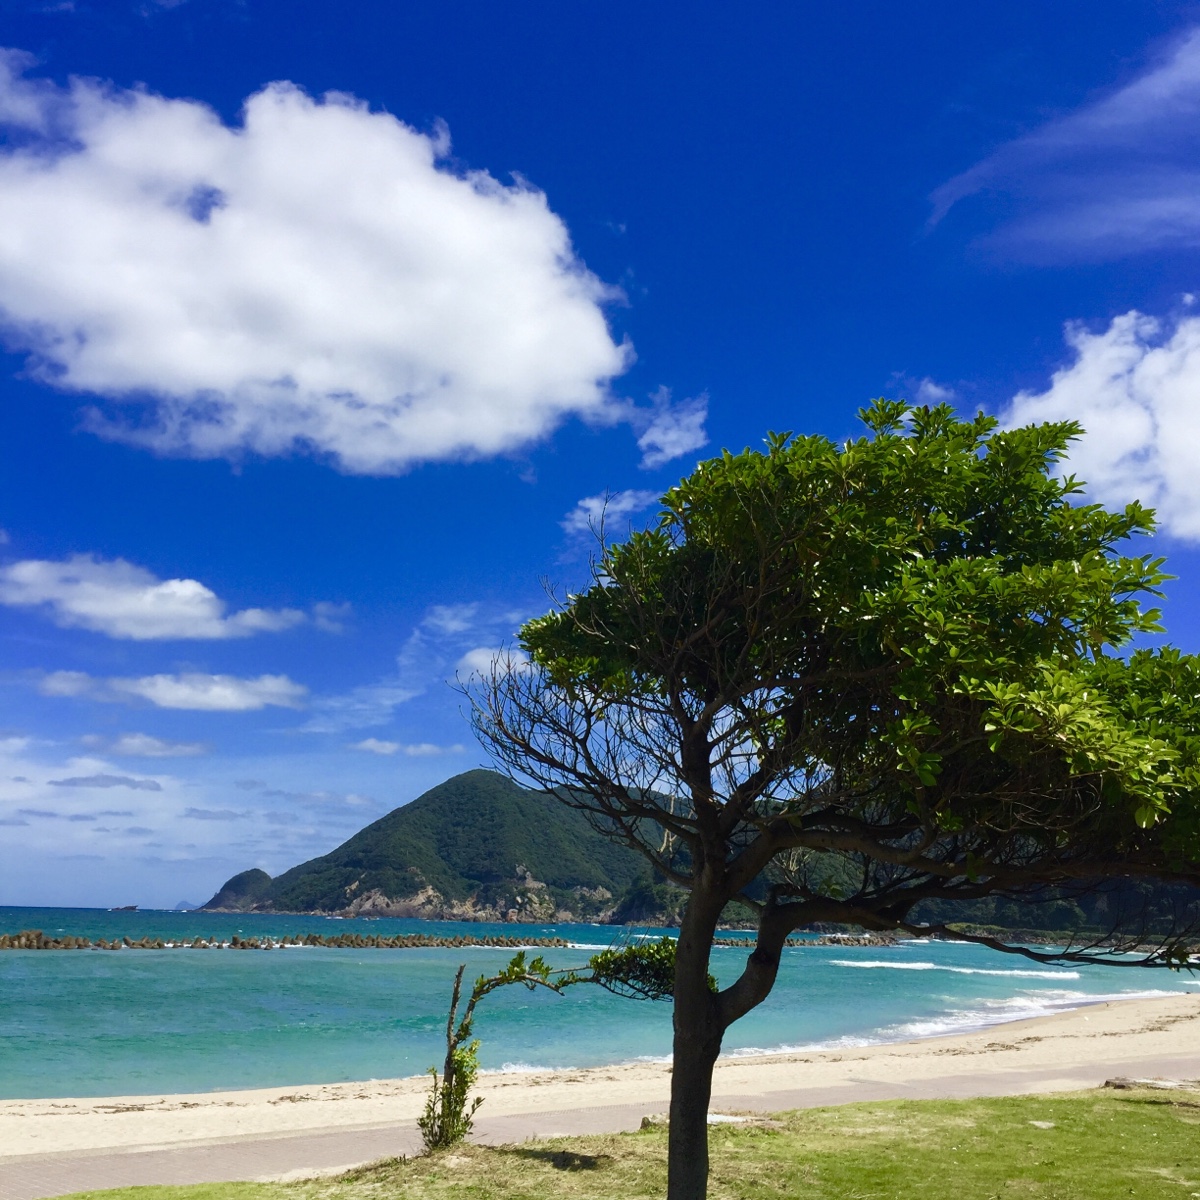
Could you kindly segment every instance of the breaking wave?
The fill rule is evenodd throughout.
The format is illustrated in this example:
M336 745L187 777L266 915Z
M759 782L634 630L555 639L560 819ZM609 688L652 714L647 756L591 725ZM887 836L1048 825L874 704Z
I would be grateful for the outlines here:
M830 960L830 965L864 969L885 969L915 971L942 971L956 974L1022 978L1065 980L1082 978L1079 971L1065 969L1054 969L1044 970L1019 968L1011 969L998 969L952 966L929 962L910 962Z

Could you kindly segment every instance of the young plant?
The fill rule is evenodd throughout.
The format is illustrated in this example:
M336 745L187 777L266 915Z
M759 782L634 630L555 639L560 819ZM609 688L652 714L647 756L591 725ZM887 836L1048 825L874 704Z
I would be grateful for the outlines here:
M557 993L576 980L572 973L555 972L539 956L527 962L525 951L520 951L498 975L477 977L460 1022L456 1023L466 963L460 965L455 976L446 1029L446 1054L440 1079L436 1067L428 1068L433 1082L423 1115L417 1120L425 1146L430 1151L452 1145L466 1137L472 1129L474 1113L482 1102L482 1097L469 1098L478 1073L478 1040L471 1037L476 1006L487 995L501 987L519 983L532 991L541 986Z

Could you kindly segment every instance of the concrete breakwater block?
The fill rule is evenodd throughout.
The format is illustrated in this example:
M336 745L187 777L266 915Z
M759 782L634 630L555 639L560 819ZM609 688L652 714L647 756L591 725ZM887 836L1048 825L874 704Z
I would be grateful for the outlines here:
M561 937L474 936L470 935L443 936L420 934L387 936L350 933L328 936L315 934L251 937L232 935L229 939L196 937L173 942L151 937L92 940L76 936L48 937L40 930L25 930L14 933L0 934L0 950L151 949L210 949L269 950L293 947L313 947L371 949L440 948L478 947L510 949L537 948L567 948L572 943Z

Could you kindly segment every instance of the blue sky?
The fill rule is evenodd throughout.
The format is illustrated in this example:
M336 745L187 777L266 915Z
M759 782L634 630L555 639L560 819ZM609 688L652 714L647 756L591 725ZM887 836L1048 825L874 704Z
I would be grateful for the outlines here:
M1156 546L1177 575L1164 608L1172 641L1200 650L1200 6L1192 4L701 4L337 5L313 0L0 2L0 453L0 903L168 905L205 899L232 872L257 864L273 873L331 848L362 825L480 759L447 680L483 661L559 591L585 578L589 519L609 494L609 528L623 529L700 458L786 428L844 437L871 396L941 399L1012 422L1073 416L1091 430L1071 464L1109 504L1139 496L1160 510Z

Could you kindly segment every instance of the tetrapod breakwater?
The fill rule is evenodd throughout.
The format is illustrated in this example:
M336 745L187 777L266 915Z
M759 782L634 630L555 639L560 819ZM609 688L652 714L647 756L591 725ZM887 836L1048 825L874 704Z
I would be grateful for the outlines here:
M189 949L276 950L298 947L397 949L477 947L510 949L539 948L568 948L572 943L560 937L479 936L461 935L451 937L419 934L387 936L350 933L328 936L310 933L275 937L197 937L175 941L148 937L90 938L79 936L48 937L40 930L25 930L12 934L0 934L0 950L156 950Z

